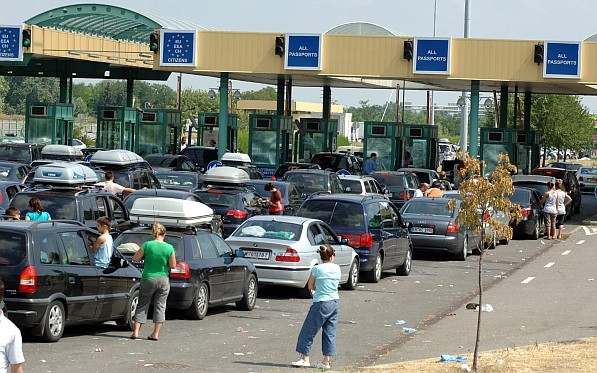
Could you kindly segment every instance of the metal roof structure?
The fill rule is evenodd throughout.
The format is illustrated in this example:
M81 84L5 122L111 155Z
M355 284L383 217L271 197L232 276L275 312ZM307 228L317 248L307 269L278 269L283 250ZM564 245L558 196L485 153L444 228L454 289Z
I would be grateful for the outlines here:
M325 34L350 35L384 36L411 36L407 34L397 33L389 29L379 25L367 22L351 22L339 25L325 32Z

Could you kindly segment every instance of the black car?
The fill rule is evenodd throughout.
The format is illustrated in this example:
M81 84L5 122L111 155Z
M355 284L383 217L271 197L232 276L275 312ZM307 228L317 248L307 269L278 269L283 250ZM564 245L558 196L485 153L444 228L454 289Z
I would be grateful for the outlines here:
M0 215L4 214L5 210L10 206L11 199L19 192L24 188L24 185L18 182L12 181L0 181Z
M296 169L298 170L289 171L285 174L283 180L287 182L293 182L300 188L304 199L311 194L319 192L325 192L331 194L344 194L344 189L338 176L335 172L326 170L306 169Z
M550 176L558 179L562 179L563 183L563 190L568 193L572 200L570 204L572 206L570 210L569 217L573 217L571 215L580 213L580 207L582 198L582 194L580 189L580 185L576 176L576 170L556 168L543 167L532 170L532 175L541 175Z
M0 274L5 284L5 302L9 311L9 318L22 329L29 329L34 336L38 336L49 342L57 342L62 336L65 326L80 324L92 324L115 320L119 326L132 330L134 313L138 302L138 290L141 273L115 250L108 268L103 269L95 266L93 254L91 253L89 237L97 239L99 233L75 221L60 221L55 220L42 222L26 221L0 221Z
M196 169L201 172L206 172L207 166L211 161L218 160L218 148L213 147L199 146L188 146L179 153L188 157L193 163Z
M25 179L29 172L31 168L30 166L23 164L11 162L0 162L0 181L10 181L21 182Z
M264 198L268 199L271 193L265 190L265 185L272 183L275 188L280 191L282 198L282 203L284 206L284 215L294 215L300 206L304 199L300 189L296 184L290 182L263 180L251 180L247 185L251 187L254 187L258 194Z
M420 188L420 182L416 174L410 172L398 171L377 171L370 174L383 188L389 191L389 198L398 208L402 207L405 203L413 197L416 190Z
M158 171L153 172L163 188L167 189L188 191L193 192L199 190L202 184L200 178L200 174L196 172L178 171L156 170Z
M516 186L512 194L508 195L507 196L513 204L519 205L521 210L522 220L517 223L512 225L514 235L523 235L536 240L540 238L546 229L544 219L543 208L540 202L541 200L541 196L537 190L533 188L527 188Z
M310 163L318 164L322 170L330 170L336 172L340 170L345 170L352 174L357 175L362 173L362 166L357 157L349 153L343 153L321 152L312 156Z
M318 164L311 163L295 162L285 162L276 169L274 173L274 180L281 180L286 172L293 170L304 169L322 169Z
M296 215L310 218L319 219L328 224L339 237L348 239L348 245L353 247L360 257L360 272L365 275L370 282L380 282L382 270L395 269L398 275L409 275L411 269L412 253L412 245L407 228L396 206L381 196L365 196L347 194L343 195L314 195L307 199L301 206Z
M249 261L245 259L242 250L233 251L222 238L205 230L191 229L180 229L168 227L165 240L175 248L176 252L177 265L170 273L170 290L167 301L167 308L184 309L186 316L191 319L200 320L205 317L209 307L235 302L237 307L242 310L253 310L256 301L258 280L254 265ZM132 259L135 251L130 249L130 243L140 247L143 242L153 240L151 228L147 227L139 227L125 232L115 240L114 247L123 253L127 258ZM132 263L139 268L143 269L143 263Z
M0 160L13 162L28 165L35 160L42 158L41 151L45 144L25 143L0 143Z
M169 155L151 154L145 157L145 159L152 167L155 170L187 171L196 171L194 163L185 155Z

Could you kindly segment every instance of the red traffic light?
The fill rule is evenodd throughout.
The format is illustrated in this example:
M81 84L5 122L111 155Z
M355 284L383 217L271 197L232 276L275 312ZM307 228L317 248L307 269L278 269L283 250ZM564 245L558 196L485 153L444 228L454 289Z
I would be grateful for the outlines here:
M157 53L159 49L159 34L157 33L151 33L149 39L149 49L155 53Z
M26 48L29 48L31 45L31 30L27 29L23 29L22 32L22 46Z
M413 52L414 46L413 41L409 40L405 40L404 43L404 45L403 58L410 61L411 60L413 59Z
M285 50L285 39L283 36L279 36L275 38L275 54L281 57L284 56Z
M534 48L534 62L538 64L541 64L544 60L544 46L541 44L536 44Z

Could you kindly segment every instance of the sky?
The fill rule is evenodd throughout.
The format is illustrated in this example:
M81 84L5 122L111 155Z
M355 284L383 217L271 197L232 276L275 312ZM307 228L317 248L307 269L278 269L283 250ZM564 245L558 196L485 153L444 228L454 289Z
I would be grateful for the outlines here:
M464 37L465 0L302 0L298 1L280 0L217 0L213 1L193 0L118 0L112 0L101 3L123 7L145 14L158 14L164 17L191 22L211 29L254 32L307 33L323 33L336 26L349 22L370 22L387 28L397 33L423 37L433 37L435 23L436 37ZM469 37L526 40L581 41L597 32L597 24L594 20L597 9L597 0L471 0L471 12ZM0 24L5 25L19 24L40 13L67 5L82 3L95 3L87 1L32 0L27 2L4 1L0 13ZM359 106L359 102L368 100L370 104L383 104L389 100L395 100L392 90L350 89L332 89L332 99L343 106ZM219 85L219 79L183 74L181 86L205 90ZM293 100L319 102L322 96L322 88L293 88ZM460 92L435 92L435 103L441 105L457 102ZM425 92L406 91L405 100L420 105L426 104ZM259 90L263 85L233 81L233 88L243 90ZM597 112L597 97L583 97L583 104L588 107L590 112ZM174 73L168 82L169 86L175 87L176 78Z

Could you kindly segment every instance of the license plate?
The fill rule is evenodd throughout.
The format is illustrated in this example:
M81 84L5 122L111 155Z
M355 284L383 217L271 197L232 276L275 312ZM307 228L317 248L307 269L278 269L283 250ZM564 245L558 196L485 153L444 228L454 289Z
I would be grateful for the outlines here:
M256 251L244 250L245 258L256 259L261 259L268 260L270 257L270 252L266 251Z
M412 233L418 233L433 234L433 228L423 227L412 227L411 230Z
M597 178L589 178L588 181L591 182L597 182Z

